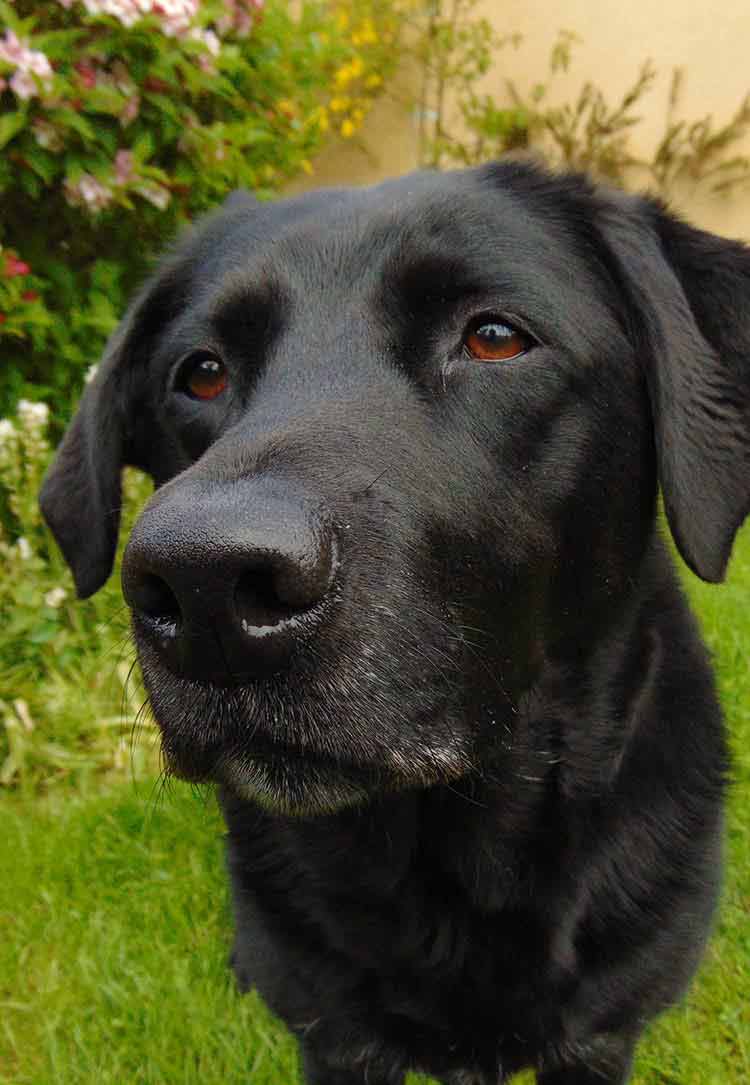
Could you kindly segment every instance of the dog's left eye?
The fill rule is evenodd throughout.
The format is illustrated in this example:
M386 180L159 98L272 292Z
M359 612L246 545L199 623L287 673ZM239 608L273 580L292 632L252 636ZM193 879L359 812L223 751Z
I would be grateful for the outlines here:
M228 382L228 376L226 368L222 360L210 353L202 352L191 355L182 363L179 384L180 389L191 398L203 401L208 401L216 398L226 389Z
M534 344L532 338L525 333L500 320L482 318L474 323L469 329L463 340L464 350L469 357L481 361L502 361L511 360L527 352Z

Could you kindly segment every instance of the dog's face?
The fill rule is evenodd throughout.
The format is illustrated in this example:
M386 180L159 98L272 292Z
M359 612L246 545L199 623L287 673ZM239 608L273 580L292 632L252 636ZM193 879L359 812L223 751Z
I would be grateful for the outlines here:
M654 205L598 192L579 179L555 179L525 167L506 165L446 175L417 175L366 190L333 190L265 206L237 196L183 242L137 299L116 335L46 480L41 504L85 596L109 574L116 539L120 467L128 461L146 469L158 484L125 550L123 583L143 672L170 766L190 778L211 778L284 812L318 812L357 802L378 791L447 782L502 759L503 746L519 739L524 703L550 661L568 666L586 655L625 605L652 540L658 474L673 532L686 559L705 579L719 579L750 500L748 321L733 302L745 295L750 263L744 249L676 223Z

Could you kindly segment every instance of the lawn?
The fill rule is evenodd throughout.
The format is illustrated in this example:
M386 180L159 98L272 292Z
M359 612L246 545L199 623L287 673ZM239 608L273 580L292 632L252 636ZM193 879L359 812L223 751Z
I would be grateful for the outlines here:
M234 991L226 965L230 931L229 903L223 869L220 820L211 796L177 784L162 795L149 780L92 789L58 787L42 800L6 792L0 800L3 830L0 842L0 1081L9 1085L248 1085L290 1085L298 1079L294 1045L254 996L240 998ZM745 1085L750 1079L750 596L750 530L743 531L728 584L716 590L689 578L688 585L718 663L722 695L733 734L735 777L728 827L728 874L720 918L702 972L685 1005L658 1021L641 1047L634 1080L637 1085Z

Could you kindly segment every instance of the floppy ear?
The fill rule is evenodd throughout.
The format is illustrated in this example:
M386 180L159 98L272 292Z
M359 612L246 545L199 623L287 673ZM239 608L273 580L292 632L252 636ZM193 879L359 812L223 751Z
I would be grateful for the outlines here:
M118 536L121 499L121 470L126 460L126 407L122 376L134 329L135 313L131 310L110 338L94 378L85 390L77 412L66 432L43 482L40 494L41 510L73 574L79 597L86 598L99 589L111 573Z
M724 577L736 531L750 511L750 248L691 227L668 213L657 201L611 194L603 218L603 230L632 308L631 336L644 367L653 416L659 477L667 517L680 553L693 571L705 580L717 582Z
M156 338L181 307L178 256L167 260L158 274L145 285L110 338L92 381L87 385L75 415L44 478L39 498L41 510L72 572L79 597L86 598L102 587L112 571L118 536L121 501L121 472L124 465L133 464L156 476L151 461L158 463L160 449L156 447L141 455L136 438L138 431L148 427L148 408L144 398L142 377ZM158 446L158 434L150 434L151 445Z
M132 464L148 471L157 482L165 480L163 435L150 427L146 401L138 395L139 379L157 337L182 308L189 291L191 259L207 236L215 249L235 228L237 215L258 207L251 193L239 189L228 196L222 207L204 218L200 226L191 230L142 290L109 341L93 381L87 386L73 421L66 432L44 480L40 495L40 507L74 576L78 595L84 599L98 590L109 577L114 561L120 518L122 466ZM146 439L136 439L140 430Z

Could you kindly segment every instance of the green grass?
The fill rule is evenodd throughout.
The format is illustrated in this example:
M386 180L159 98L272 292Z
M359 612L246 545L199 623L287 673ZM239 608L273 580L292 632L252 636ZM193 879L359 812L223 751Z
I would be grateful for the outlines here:
M103 794L59 787L42 799L7 792L0 802L0 1080L7 1085L249 1085L290 1085L298 1080L294 1044L254 996L239 998L226 968L231 917L222 854L220 818L212 801L179 784L158 801L150 785L108 781ZM701 973L684 1006L661 1018L641 1045L634 1081L639 1085L745 1085L750 1079L750 588L750 529L746 529L738 545L729 583L720 590L690 581L690 589L719 665L721 693L732 728L736 775L728 824L728 875L720 917Z

